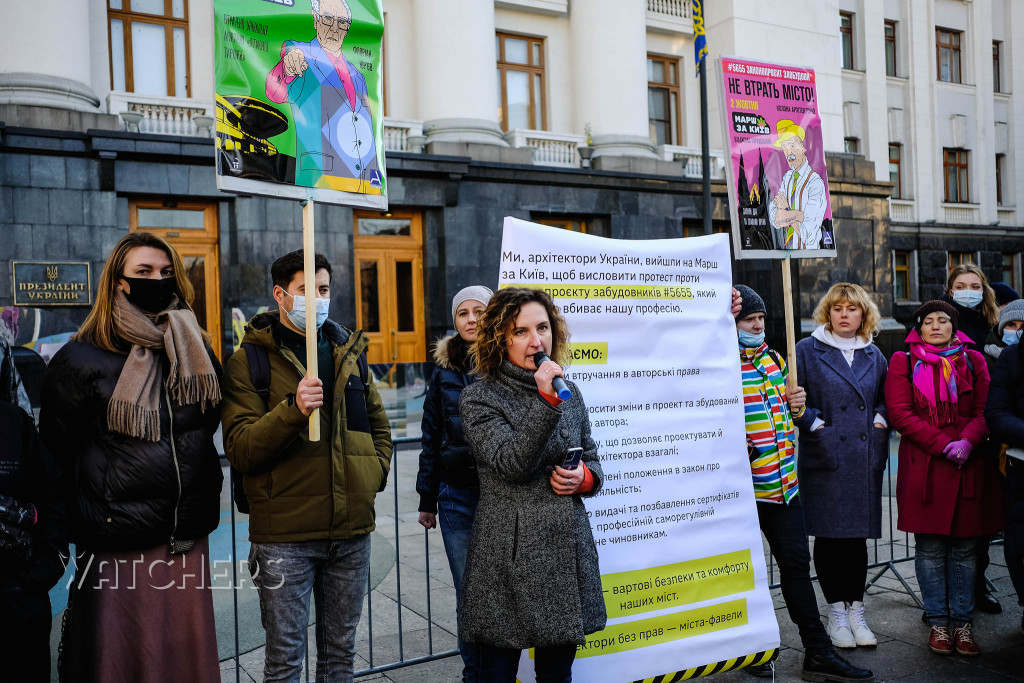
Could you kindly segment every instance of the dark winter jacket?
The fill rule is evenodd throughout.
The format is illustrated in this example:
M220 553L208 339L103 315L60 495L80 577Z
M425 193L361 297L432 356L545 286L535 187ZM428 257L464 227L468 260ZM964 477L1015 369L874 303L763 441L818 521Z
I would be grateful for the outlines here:
M31 417L17 406L0 400L0 493L24 505L34 506L36 513L30 532L31 538L30 553L27 558L0 550L0 588L11 585L32 586L44 592L49 590L62 576L68 552L64 506L60 494L60 469L47 451L37 433Z
M31 415L32 407L26 391L13 360L13 355L6 340L0 338L0 401L6 401L19 406Z
M1024 448L1024 345L1018 343L1005 348L998 360L992 373L990 392L985 410L985 417L995 441L1016 448Z
M993 534L1003 529L1004 519L1002 492L993 456L985 446L988 429L983 413L989 392L989 374L981 353L968 350L973 367L973 373L962 355L954 365L958 389L957 417L954 423L941 426L934 425L927 406L914 390L910 379L907 353L900 351L892 356L885 384L885 400L891 425L901 434L897 482L898 528L903 531L966 538ZM947 460L942 450L946 445L961 438L969 440L973 448L968 461L961 468Z
M873 344L855 351L853 365L848 364L841 351L816 338L808 337L796 344L799 383L807 390L807 408L796 423L800 428L798 466L801 497L804 505L807 530L810 535L837 538L881 538L881 491L882 477L888 458L888 429L873 426L876 413L885 418L884 387L887 364L882 352ZM814 431L812 426L816 419L821 419L825 425Z
M533 371L520 368L505 360L498 370L497 378L480 380L462 392L460 406L466 436L478 465L481 493L472 532L459 611L460 639L507 648L584 644L586 635L605 628L606 611L597 552L587 512L579 495L556 495L549 484L550 470L561 463L568 447L583 447L582 459L593 474L595 486L588 495L597 495L604 477L591 431L587 410L577 386L567 381L573 396L554 408L539 395Z
M952 306L956 310L958 320L957 329L967 335L972 342L966 348L982 353L985 340L992 324L984 318L980 311L980 307L973 309L967 308L955 302L947 293L939 299Z
M236 352L227 362L222 415L226 457L241 473L250 508L250 541L267 543L350 538L372 532L375 527L374 499L386 486L392 452L390 423L372 379L364 386L357 361L370 342L361 331L352 333L328 319L320 330L331 343L334 370L333 407L320 409L321 440L309 442L307 417L303 415L294 400L295 389L305 373L305 364L275 334L280 315L276 310L255 316L246 327L243 341L267 349L271 380L267 404L257 393L252 382L247 352Z
M91 551L144 550L175 540L187 541L204 537L218 526L220 515L220 494L223 476L213 438L218 425L219 411L216 406L203 411L199 404L178 405L164 388L159 410L161 440L153 442L110 431L107 427L107 407L127 358L125 354L106 351L72 338L51 360L44 378L40 418L40 434L65 474L65 494L71 541ZM161 386L165 387L169 364L163 352ZM211 349L206 349L220 378L221 368Z
M419 511L436 513L439 487L442 481L454 487L476 489L479 485L475 461L464 436L459 408L461 391L475 381L475 376L466 372L466 343L458 334L439 339L434 351L435 368L431 376L424 402L421 426L421 449L416 489L420 496Z

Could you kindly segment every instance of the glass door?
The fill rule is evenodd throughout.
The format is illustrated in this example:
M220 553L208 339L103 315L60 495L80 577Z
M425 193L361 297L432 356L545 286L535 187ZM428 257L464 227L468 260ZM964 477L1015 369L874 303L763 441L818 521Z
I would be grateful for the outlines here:
M426 361L426 345L424 317L421 224L418 214L385 214L361 212L356 214L355 245L356 297L357 326L369 337L368 359L370 363L389 364Z

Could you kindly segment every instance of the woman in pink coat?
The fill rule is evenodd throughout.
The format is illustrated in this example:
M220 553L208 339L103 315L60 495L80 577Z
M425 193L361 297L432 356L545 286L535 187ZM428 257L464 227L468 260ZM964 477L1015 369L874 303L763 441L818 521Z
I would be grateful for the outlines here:
M991 380L982 353L965 349L969 341L957 332L957 312L944 301L929 301L914 313L915 329L907 336L910 352L897 352L891 359L885 385L885 401L892 426L901 434L897 487L898 529L915 534L915 565L930 632L929 647L938 654L976 655L980 652L971 632L976 564L977 538L999 531L1004 523L994 462L982 452L988 432L983 413Z

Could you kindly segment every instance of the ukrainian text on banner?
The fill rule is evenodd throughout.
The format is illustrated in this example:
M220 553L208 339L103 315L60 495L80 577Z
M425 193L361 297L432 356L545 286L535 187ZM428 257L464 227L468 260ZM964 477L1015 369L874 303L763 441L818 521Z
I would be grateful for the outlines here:
M721 87L723 136L729 155L726 166L735 251L738 258L835 257L836 245L826 172L821 122L814 69L765 63L722 56L717 60Z
M379 0L214 0L217 186L223 190L382 209L387 207L382 110L381 38L383 33L383 14Z
M735 328L730 314L731 278L728 240L723 235L671 240L630 241L601 238L505 218L499 285L542 288L552 295L570 324L573 361L565 376L577 383L586 402L605 477L602 492L586 502L600 558L609 625L579 649L573 675L581 681L633 681L777 649L779 633L768 584L745 444L740 371ZM525 654L519 678L533 682L533 666Z

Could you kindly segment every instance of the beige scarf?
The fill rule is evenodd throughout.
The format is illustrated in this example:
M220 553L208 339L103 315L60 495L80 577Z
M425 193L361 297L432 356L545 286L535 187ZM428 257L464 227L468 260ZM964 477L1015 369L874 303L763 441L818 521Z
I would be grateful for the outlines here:
M177 299L164 311L152 318L129 302L122 291L118 291L112 304L116 333L132 345L107 409L107 425L110 430L149 441L159 441L161 437L159 416L161 364L161 354L157 352L162 348L171 364L165 386L179 405L199 403L201 410L217 405L222 398L215 370L207 351L198 322L193 312L186 308L179 308Z

